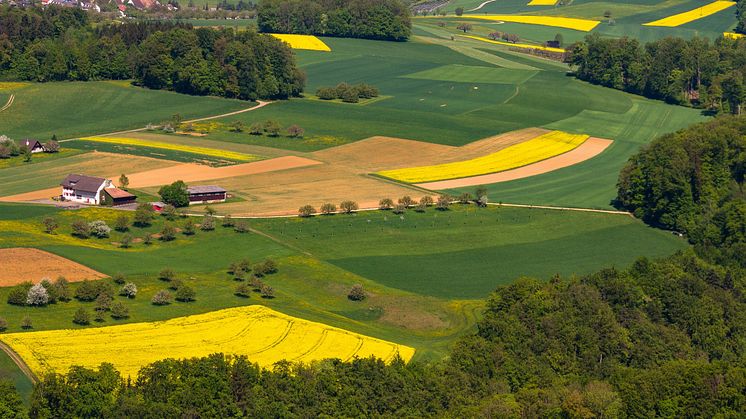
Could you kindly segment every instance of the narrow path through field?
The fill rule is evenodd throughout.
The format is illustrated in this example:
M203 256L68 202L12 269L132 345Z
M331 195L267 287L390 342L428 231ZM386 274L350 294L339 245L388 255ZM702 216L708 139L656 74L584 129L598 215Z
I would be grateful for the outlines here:
M36 376L30 369L20 356L11 348L7 345L0 341L0 350L7 354L10 358L27 378L35 385L38 381Z
M485 6L486 5L495 1L497 0L488 0L483 2L480 5L472 9L467 10L467 12L470 12L479 10Z
M217 115L199 118L183 121L183 123L191 123L198 122L226 117L244 113L256 110L273 103L269 101L263 101L259 100L255 106L248 108L240 110ZM133 129L120 131L93 135L94 136L114 136L129 133L146 131L149 128L147 127ZM73 139L68 139L59 141L60 143L75 140Z
M0 107L0 112L4 111L9 108L13 103L15 98L15 94L11 94L6 104L1 108Z
M491 203L488 203L488 205L493 206L500 206L521 208L554 210L569 211L587 212L598 213L610 214L625 215L635 218L633 214L629 212L625 211L611 210L606 210L585 208L562 207L537 205L521 204Z

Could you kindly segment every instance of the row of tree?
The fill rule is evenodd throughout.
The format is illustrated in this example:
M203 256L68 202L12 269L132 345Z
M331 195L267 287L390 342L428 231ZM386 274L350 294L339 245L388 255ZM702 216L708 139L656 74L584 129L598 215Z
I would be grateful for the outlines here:
M636 40L628 38L603 38L595 34L569 47L566 60L576 69L575 73L578 78L597 84L679 104L696 106L739 114L746 95L744 84L746 74L746 39L735 40L726 38L719 38L713 42L705 38L695 37L689 40L671 37L643 44Z
M127 79L134 79L136 84L153 89L166 89L193 95L212 95L251 100L262 98L282 99L301 94L305 83L305 75L296 65L293 53L286 44L271 36L258 34L253 31L214 30L210 28L193 29L188 25L160 22L146 22L104 25L96 30L88 26L51 29L44 23L58 12L55 8L12 9L0 7L0 78L36 81ZM40 21L35 30L25 30L18 28L24 21L36 19Z
M411 33L410 10L399 0L260 0L258 7L258 26L261 32L319 35L397 41L406 41Z

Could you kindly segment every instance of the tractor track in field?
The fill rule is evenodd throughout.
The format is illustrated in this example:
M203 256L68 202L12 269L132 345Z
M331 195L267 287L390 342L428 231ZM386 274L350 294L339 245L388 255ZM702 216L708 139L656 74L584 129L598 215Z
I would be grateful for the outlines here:
M15 95L13 94L11 94L6 104L1 108L0 107L0 112L4 111L11 107L14 101L15 97Z
M0 341L0 350L7 354L14 363L29 380L34 384L38 383L38 379L34 373L30 369L20 356L9 346L3 342Z
M182 121L182 123L191 123L198 122L232 116L256 110L273 103L270 101L257 101L257 105L248 108L226 113ZM108 133L91 135L91 137L100 137L113 136L130 133L140 132L148 130L148 127L139 128ZM70 139L61 140L58 142L62 143L75 140L75 137ZM0 110L1 111L6 108L0 109Z

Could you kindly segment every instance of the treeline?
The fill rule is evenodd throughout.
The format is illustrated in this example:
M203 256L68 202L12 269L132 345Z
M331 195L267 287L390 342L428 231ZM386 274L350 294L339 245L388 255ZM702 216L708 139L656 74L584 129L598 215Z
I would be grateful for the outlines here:
M746 97L744 82L746 75L746 39L734 40L721 37L712 42L705 38L693 38L689 40L670 37L642 45L639 41L625 37L617 39L602 38L594 33L570 47L567 60L575 69L576 77L589 82L677 104L688 105L738 114Z
M390 366L378 360L360 359L349 362L330 360L310 365L282 362L271 371L261 369L247 358L216 355L200 359L159 361L142 369L137 379L127 380L106 364L97 371L75 368L64 375L46 375L34 389L29 413L31 417L493 417L737 417L746 413L746 308L743 271L709 264L689 252L658 261L641 259L626 271L607 269L583 278L560 279L556 277L546 282L525 278L498 288L488 300L484 318L479 324L477 333L459 340L448 360L430 363L394 361ZM17 398L7 394L5 407L0 396L0 412Z
M397 41L406 41L411 33L410 10L398 0L260 0L258 7L258 26L261 32L276 33L304 34Z
M661 137L632 157L619 176L617 201L620 206L633 212L636 216L653 225L685 233L701 254L721 263L733 263L746 267L746 164L746 117L727 116L715 119L706 123L695 125L679 132Z
M219 31L208 28L194 29L187 25L164 22L142 22L103 26L95 30L87 26L84 18L66 30L59 27L66 20L57 16L78 15L54 8L43 9L33 8L21 9L0 7L0 78L43 82L69 80L134 79L136 84L153 89L165 89L193 95L211 95L252 100L259 98L286 98L301 94L305 83L305 75L296 66L294 55L287 45L273 37L249 31L235 32L228 29ZM23 30L18 27L18 19L22 21L38 19L42 23L35 25L39 30Z

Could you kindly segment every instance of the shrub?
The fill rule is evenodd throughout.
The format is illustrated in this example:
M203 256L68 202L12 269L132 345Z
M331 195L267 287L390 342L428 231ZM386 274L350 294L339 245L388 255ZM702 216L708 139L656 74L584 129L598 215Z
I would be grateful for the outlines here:
M340 207L343 212L348 214L359 209L358 205L355 201L351 201L347 200L349 201L343 201L340 205Z
M111 297L115 295L114 288L109 283L101 281L91 281L85 280L80 283L75 292L75 297L80 301L94 301L101 295L105 295Z
M161 306L170 304L172 300L172 296L170 292L166 290L160 290L155 294L151 300L151 304Z
M266 284L265 284L260 288L261 296L262 298L269 299L274 298L274 289L270 286Z
M123 232L129 230L130 220L129 216L124 215L120 215L115 219L114 228L116 231Z
M294 124L287 128L288 135L289 137L296 138L303 137L304 133L305 132L303 128L295 124Z
M111 309L111 305L113 301L113 297L109 295L105 294L100 294L95 301L94 309L97 311L108 311Z
M129 310L123 302L117 301L111 307L111 317L115 319L123 319L129 317Z
M48 278L44 278L40 281L40 285L44 287L47 292L48 296L48 304L54 304L58 301L59 297L57 289L53 283Z
M213 208L211 206L207 205L204 209L205 214L208 216L213 216L215 215L217 211Z
M215 229L215 217L211 216L212 215L208 215L204 217L202 222L200 226L200 229L204 231L211 231Z
M176 300L182 302L190 302L195 300L196 293L192 288L187 285L183 284L176 290L175 297Z
M28 292L33 285L31 282L26 282L13 287L10 291L8 295L7 300L8 304L22 306L26 304Z
M182 280L176 279L172 281L169 284L168 288L175 291L176 290L180 287L182 286L183 282Z
M256 264L253 269L256 276L262 276L271 274L276 273L278 269L276 263L272 259L268 259L263 262Z
M251 269L251 265L249 260L247 259L243 259L239 261L231 263L229 266L228 271L229 273L234 274L238 272L249 272Z
M171 225L165 225L161 231L160 234L160 240L163 241L172 241L176 239L176 228Z
M104 238L109 237L110 231L111 233L111 228L107 225L105 221L101 220L96 220L88 224L89 230L91 235L98 238Z
M322 87L318 89L317 88L316 95L319 99L326 100L331 100L336 99L338 98L336 89L331 87Z
M181 180L177 180L171 184L162 186L158 192L163 202L171 205L175 207L183 207L189 205L189 201L187 189L187 185Z
M76 220L71 223L72 235L81 238L88 238L90 235L90 229L89 224L82 220Z
M311 205L303 205L305 206L300 207L298 211L298 213L300 217L309 217L316 213L316 209Z
M194 235L196 229L195 224L192 218L188 218L185 223L182 230L182 234L189 236L190 235Z
M124 234L120 240L119 245L120 248L125 248L125 249L130 247L133 240L133 238L131 234Z
M59 152L60 148L59 143L54 140L50 140L43 144L43 146L44 152L49 153L55 153Z
M247 222L245 221L239 221L235 224L234 229L234 231L238 233L244 233L249 232L249 226Z
M104 322L105 320L105 315L106 311L100 310L94 310L94 320L99 323Z
M24 316L21 322L21 328L25 330L32 329L33 327L32 318L31 320L30 316L26 315L27 316Z
M462 204L468 204L470 203L472 199L471 194L465 192L465 193L460 194L458 198L458 202Z
M432 197L428 195L423 197L422 197L420 201L420 204L427 206L429 206L433 205L434 201Z
M365 299L367 295L363 288L361 284L355 284L351 289L348 294L348 298L353 301L361 301Z
M335 92L336 98L342 98L345 93L349 92L352 88L352 86L347 83L343 82L341 82L334 88Z
M356 88L351 88L347 90L339 97L341 98L343 102L348 103L358 103L359 101L359 94Z
M405 212L406 208L403 204L398 204L394 206L393 211L394 214L401 214Z
M384 198L379 201L379 209L382 210L388 210L392 208L393 208L394 204L393 200L389 198Z
M119 294L120 296L124 296L131 299L136 297L138 290L135 284L130 282L131 283L126 283L120 290Z
M360 98L366 99L370 99L378 96L379 92L377 88L373 86L366 84L362 83L357 86L357 91Z
M177 215L177 211L175 206L168 204L163 207L161 211L161 215L167 219L167 220L172 221L176 219Z
M335 213L337 209L335 204L331 203L325 203L321 205L320 209L322 214L329 215Z
M141 227L146 227L150 225L155 215L155 212L151 205L146 203L142 203L137 206L134 216L134 225Z
M117 284L121 285L125 283L126 279L125 275L123 273L119 272L112 276L113 281Z
M279 136L281 129L282 129L280 123L276 121L272 120L266 120L263 127L265 133L272 137L276 137Z
M427 207L427 206L425 203L421 202L415 206L415 211L421 213L426 211Z
M416 200L415 202L410 196L404 196L398 199L398 203L402 205L406 208L408 208L416 204Z
M264 130L263 128L263 124L259 123L260 122L255 122L250 126L249 130L249 134L254 135L262 135Z
M56 219L52 217L45 217L43 220L44 228L45 232L49 234L53 234L55 230L59 227L59 225Z
M54 283L55 292L58 300L63 302L70 301L71 295L69 287L69 283L64 277L60 276Z
M47 291L45 287L41 284L36 284L31 287L27 293L26 304L32 306L44 306L48 304L49 300L49 296Z
M7 330L8 324L6 320L4 318L0 317L0 332Z
M160 271L158 275L158 279L165 281L171 281L175 279L176 279L176 274L174 270L170 268L165 268Z
M234 227L235 223L235 222L231 216L232 215L227 215L223 218L222 225L224 227Z
M90 313L82 307L80 307L75 313L73 317L73 323L80 325L86 325L90 324Z
M251 286L245 283L242 283L237 286L234 294L238 296L247 298L250 297L251 291L252 291Z
M152 244L153 237L152 235L148 233L143 238L143 244L148 246Z

